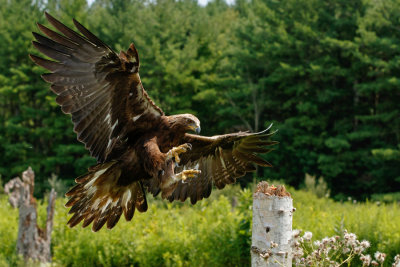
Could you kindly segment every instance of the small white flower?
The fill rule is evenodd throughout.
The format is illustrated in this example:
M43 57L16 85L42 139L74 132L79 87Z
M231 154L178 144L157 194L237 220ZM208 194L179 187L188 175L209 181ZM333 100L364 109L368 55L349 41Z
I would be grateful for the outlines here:
M343 249L343 254L346 254L350 252L350 249L346 247Z
M394 264L393 262L392 267L400 267L400 254L399 254L395 256L394 259Z
M372 259L370 255L362 255L360 258L360 259L363 263L363 266L368 266L372 263L371 262Z
M321 245L321 241L317 240L318 241L314 241L314 246L319 247Z
M308 255L305 260L306 261L306 265L308 266L312 265L313 260L311 256L309 255Z
M370 242L366 240L364 240L359 244L365 249L366 249L370 247Z
M304 253L302 248L297 248L293 250L293 257L296 258L301 258L304 254Z
M299 237L301 232L301 230L296 229L292 231L292 237L295 239Z
M305 232L303 236L304 240L306 241L310 241L312 238L312 232Z
M331 247L326 247L323 252L324 252L324 254L328 255L331 249Z
M376 252L375 252L374 256L377 261L381 263L383 263L385 259L386 255L385 253L382 253L378 251Z
M329 244L331 241L331 239L327 237L326 237L322 239L322 243L325 244Z
M351 246L352 246L352 247L356 245L357 237L354 233L349 233L345 232L344 236L345 242L346 245Z
M379 266L379 263L374 260L371 262L372 267L373 266Z
M344 236L345 239L347 240L351 240L355 242L356 238L356 235L353 233L346 233Z
M320 258L321 254L321 250L317 249L318 250L314 250L311 254L312 257L315 258Z
M365 249L361 246L358 246L354 247L354 252L355 254L360 255L364 250Z

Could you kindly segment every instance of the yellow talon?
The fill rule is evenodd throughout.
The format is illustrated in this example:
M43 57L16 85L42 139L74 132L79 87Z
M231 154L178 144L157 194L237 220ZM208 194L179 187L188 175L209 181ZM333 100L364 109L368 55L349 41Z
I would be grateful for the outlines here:
M179 154L184 153L191 149L192 148L191 144L186 143L177 147L173 147L170 151L168 151L166 160L168 161L169 160L173 158L175 158L174 159L176 163L180 163L180 159Z
M196 170L193 169L189 170L184 170L176 175L183 181L185 181L189 178L193 178L197 176L197 175L201 173L201 171L200 170Z

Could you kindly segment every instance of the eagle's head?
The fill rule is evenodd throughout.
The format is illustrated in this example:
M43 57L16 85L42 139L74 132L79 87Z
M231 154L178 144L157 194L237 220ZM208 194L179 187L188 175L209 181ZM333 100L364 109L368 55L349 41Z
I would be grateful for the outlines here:
M169 116L170 118L169 119L171 124L171 128L173 128L178 131L189 132L193 131L194 132L198 134L199 134L201 129L200 127L200 123L199 119L195 116L191 114L181 114L177 115Z

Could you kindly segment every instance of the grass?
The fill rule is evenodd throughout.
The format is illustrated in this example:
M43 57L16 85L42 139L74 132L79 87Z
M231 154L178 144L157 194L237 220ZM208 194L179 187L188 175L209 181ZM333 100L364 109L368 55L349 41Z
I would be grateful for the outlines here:
M400 206L396 203L378 205L374 202L354 203L350 201L343 203L339 203L326 198L319 199L309 193L302 191L296 191L293 193L294 205L297 209L294 216L294 228L307 230L313 232L315 238L320 239L324 237L342 233L344 229L356 234L360 240L367 240L371 242L371 248L367 251L372 254L377 250L388 254L389 261L391 261L395 255L400 253Z
M249 266L249 260L252 190L240 190L235 186L219 192L214 192L209 200L202 201L194 206L187 203L168 203L150 199L149 210L145 213L136 213L132 222L126 222L123 218L112 231L104 229L97 233L78 227L70 229L66 226L67 218L67 211L63 206L65 199L57 200L52 244L53 260L55 266ZM311 193L289 189L292 194L296 211L294 215L293 228L312 231L316 240L339 233L345 229L356 234L360 240L366 239L372 243L369 254L378 250L388 254L387 265L400 250L400 209L398 204L354 203L350 202L338 203L326 198L318 198ZM20 260L15 255L18 221L18 211L11 208L5 195L0 195L0 266L16 266ZM45 205L39 203L39 221L43 226L45 218Z

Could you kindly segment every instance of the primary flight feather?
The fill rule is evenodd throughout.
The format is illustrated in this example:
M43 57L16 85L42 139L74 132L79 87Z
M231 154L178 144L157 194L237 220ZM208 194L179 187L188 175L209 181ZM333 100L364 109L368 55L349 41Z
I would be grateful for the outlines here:
M69 213L74 214L67 223L72 227L83 221L83 228L92 223L92 231L98 231L105 223L108 228L113 228L122 215L129 221L133 217L135 210L142 212L147 211L146 190L155 196L161 193L162 197L171 201L176 200L185 201L188 197L193 204L210 195L213 185L221 189L227 184L234 183L236 179L255 169L255 165L270 166L270 164L256 154L270 152L269 146L277 143L269 140L270 128L258 133L241 132L210 137L192 134L188 132L200 133L200 121L194 115L186 114L167 116L151 99L143 87L139 75L139 57L135 47L132 43L126 52L122 51L118 55L108 46L78 22L73 21L80 34L72 30L45 12L47 19L58 32L52 30L43 25L37 24L42 34L33 33L36 40L32 43L40 52L55 61L45 59L34 55L29 55L34 62L51 72L41 75L45 81L50 82L52 91L57 94L56 100L63 112L71 115L77 137L97 160L98 164L89 168L87 173L75 179L77 184L65 195L70 198L66 205L71 208Z

